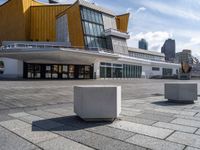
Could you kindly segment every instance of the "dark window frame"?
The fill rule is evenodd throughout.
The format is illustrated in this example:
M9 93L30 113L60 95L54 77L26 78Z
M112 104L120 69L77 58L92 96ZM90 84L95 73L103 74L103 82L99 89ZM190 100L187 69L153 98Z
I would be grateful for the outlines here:
M107 49L106 39L107 38L100 34L105 31L103 20L103 16L101 12L95 10L82 6L80 7L81 11L81 18L82 26L84 33L84 37L85 47L90 49L93 48L98 48ZM92 31L91 29L90 27L92 27ZM87 23L88 25L88 26L86 25ZM92 19L87 19L90 18ZM92 40L93 39L95 40Z
M152 67L152 71L160 71L160 68L158 67Z

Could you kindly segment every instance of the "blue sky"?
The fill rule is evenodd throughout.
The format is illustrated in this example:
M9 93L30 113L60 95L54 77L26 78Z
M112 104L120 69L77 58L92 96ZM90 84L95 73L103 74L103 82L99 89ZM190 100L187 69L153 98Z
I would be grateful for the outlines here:
M155 51L160 51L160 49L166 39L171 38L176 40L176 52L182 51L182 49L191 49L194 56L200 58L200 0L86 0L97 4L108 8L119 14L130 12L131 14L129 26L129 32L132 38L128 42L129 46L137 47L139 38L144 38L148 41L149 45L149 49ZM74 0L61 0L59 1L70 3L74 2ZM44 1L46 0L39 0Z

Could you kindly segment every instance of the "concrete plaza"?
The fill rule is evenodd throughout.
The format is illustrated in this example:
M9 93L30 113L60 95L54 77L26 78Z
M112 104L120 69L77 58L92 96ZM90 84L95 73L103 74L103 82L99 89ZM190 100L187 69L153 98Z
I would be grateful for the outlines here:
M149 149L162 150L196 150L200 149L200 103L198 100L193 104L180 104L170 103L165 100L163 96L164 87L164 83L169 82L195 82L200 84L200 80L187 81L134 79L132 80L98 80L74 81L0 81L0 150L37 150L41 149L54 150L82 150L86 149L121 150ZM73 112L73 85L85 85L88 84L101 84L122 85L122 112L120 118L113 123L107 122L97 122L87 123L78 118ZM198 90L200 92L200 85Z

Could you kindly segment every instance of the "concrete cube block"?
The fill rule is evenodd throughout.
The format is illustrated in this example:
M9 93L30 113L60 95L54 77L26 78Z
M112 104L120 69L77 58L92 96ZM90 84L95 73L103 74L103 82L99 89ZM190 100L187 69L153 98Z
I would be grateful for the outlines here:
M121 111L121 86L99 86L101 85L94 86L91 85L87 86L75 86L74 89L74 112L81 118L87 121L113 121L114 119L118 117Z
M165 86L165 98L169 100L180 102L194 102L194 100L197 100L197 84L195 83L166 83Z

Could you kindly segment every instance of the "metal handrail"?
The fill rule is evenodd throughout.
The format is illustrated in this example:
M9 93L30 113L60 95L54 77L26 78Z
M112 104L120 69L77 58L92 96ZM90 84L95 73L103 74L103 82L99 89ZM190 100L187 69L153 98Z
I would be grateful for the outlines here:
M111 30L112 30L123 33L128 34L130 33L128 32L123 32L117 29L111 28L109 28L105 30L105 32Z
M83 50L97 51L100 52L113 53L113 51L109 49L95 47L85 48L82 46L67 46L63 45L47 44L32 43L34 44L27 43L29 44L23 43L13 43L6 45L2 46L1 50L2 49L3 50L7 50L15 48L18 49L16 48L26 49L37 48L41 49L46 48L69 48Z

